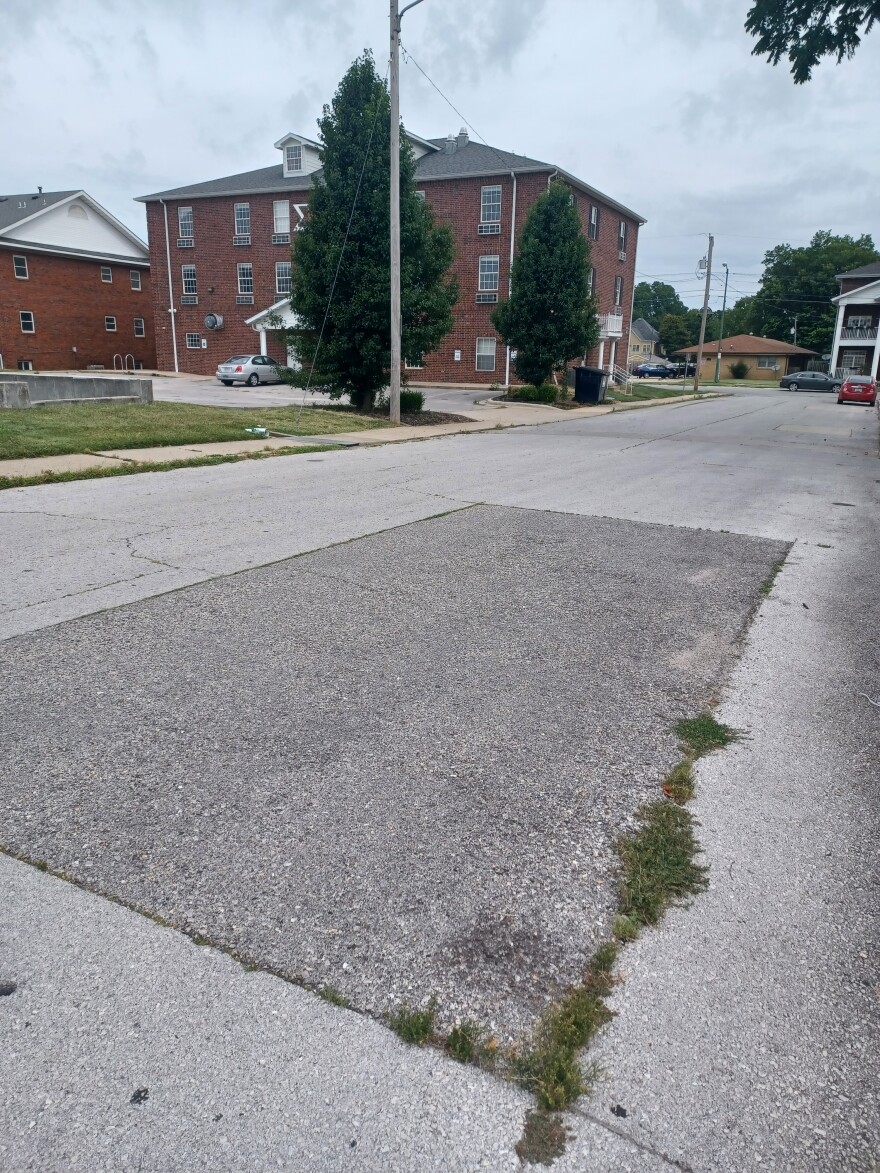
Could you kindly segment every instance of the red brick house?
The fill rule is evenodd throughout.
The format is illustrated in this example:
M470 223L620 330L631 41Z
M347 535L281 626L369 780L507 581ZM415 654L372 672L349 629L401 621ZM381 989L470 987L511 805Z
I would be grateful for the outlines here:
M0 365L13 369L56 370L122 367L152 368L156 367L155 336L147 245L83 191L41 192L0 197Z
M867 374L877 378L880 367L880 346L877 341L880 328L880 260L836 276L840 284L840 294L832 300L837 307L837 314L830 366L833 373L842 377L849 373Z
M286 296L290 286L290 236L306 213L311 186L321 171L317 143L290 133L274 144L282 153L282 164L138 198L146 204L150 255L152 267L159 367L209 375L225 357L258 350L284 361L284 348L268 327L271 319L292 322ZM596 365L624 364L631 312L638 230L644 218L555 166L471 142L463 130L456 136L427 140L409 136L417 159L416 188L433 207L439 221L451 224L456 242L455 272L461 289L452 330L435 353L407 362L412 383L505 384L512 378L510 357L491 325L491 313L500 296L506 297L515 242L532 204L555 175L569 184L592 250L593 287L599 302L602 342L587 360Z

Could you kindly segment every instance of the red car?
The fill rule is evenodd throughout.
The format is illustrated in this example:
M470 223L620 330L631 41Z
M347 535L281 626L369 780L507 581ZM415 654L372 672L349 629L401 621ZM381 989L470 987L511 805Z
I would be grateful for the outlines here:
M866 404L872 406L876 405L877 391L877 382L869 376L859 375L852 375L847 378L840 387L838 394L838 404L849 402Z

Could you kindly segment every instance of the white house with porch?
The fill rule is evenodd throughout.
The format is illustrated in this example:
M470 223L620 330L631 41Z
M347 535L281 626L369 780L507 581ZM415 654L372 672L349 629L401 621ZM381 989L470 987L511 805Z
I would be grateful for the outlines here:
M246 323L259 335L260 355L268 355L268 334L275 331L289 329L297 324L297 319L291 308L289 298L285 297L267 308L246 319ZM292 351L288 347L287 354L288 365L296 369L299 365Z
M841 293L831 301L838 307L830 365L831 372L840 378L849 373L865 374L877 379L880 348L878 344L878 329L880 325L880 260L838 276Z

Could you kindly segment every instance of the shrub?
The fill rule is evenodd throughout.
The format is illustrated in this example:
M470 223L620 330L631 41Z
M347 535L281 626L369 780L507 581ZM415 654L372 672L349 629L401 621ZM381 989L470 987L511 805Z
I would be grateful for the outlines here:
M738 360L730 365L730 373L734 379L744 379L747 377L749 370L748 364L743 360Z
M510 397L524 402L552 404L556 402L560 390L553 385L545 383L539 386L525 386L511 389L509 393Z
M421 391L402 388L400 392L400 410L402 415L420 413L424 408L424 395ZM376 410L388 414L390 410L390 401L387 397L383 397L376 403Z

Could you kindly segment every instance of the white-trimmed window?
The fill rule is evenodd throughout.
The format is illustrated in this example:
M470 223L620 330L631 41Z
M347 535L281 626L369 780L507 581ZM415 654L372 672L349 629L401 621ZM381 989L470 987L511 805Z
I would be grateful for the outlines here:
M292 263L289 261L282 261L275 264L276 280L276 292L280 294L291 293L292 269Z
M623 293L623 277L617 276L614 281L614 303L615 307L622 307Z
M250 263L240 263L237 265L238 285L238 290L239 294L253 294L253 265Z
M178 207L178 214L179 238L191 240L194 234L194 228L193 211L192 207Z
M141 274L139 270L130 270L130 279L131 289L134 291L141 291L142 287Z
M618 249L621 251L626 251L627 244L628 228L626 221L620 219L619 223L618 240Z
M290 232L290 200L277 200L273 202L274 226L274 234L286 234Z
M420 355L413 359L407 358L404 359L404 368L410 370L419 370L424 369L424 355Z
M417 190L415 193L416 198L423 202L425 201L426 195L425 190ZM421 369L416 367L415 367L411 369Z
M249 203L236 203L234 207L235 231L236 237L245 236L249 236L251 231L251 222L250 207Z
M186 335L186 347L189 349L201 349L201 334L193 332L188 332Z
M33 360L24 359L17 360L17 369L24 371L33 371Z
M871 315L851 315L846 322L846 328L853 328L868 329L872 327L873 323L873 319Z
M26 256L13 255L14 270L14 274L17 279L28 279L29 277L27 260Z
M35 318L33 312L27 311L20 311L20 326L23 333L31 334L35 333Z
M600 217L599 206L590 204L588 228L588 236L590 240L597 240L599 236L599 227Z
M145 337L145 320L140 317L134 317L134 336L140 338Z
M841 366L847 369L859 371L865 367L866 363L866 350L845 350L842 355Z
M181 267L182 277L182 285L184 295L192 295L197 294L197 281L196 266L193 264L186 264Z
M115 316L108 316L104 318L106 332L116 332L117 326Z
M101 271L101 281L104 283L112 283L112 270L110 266L101 266L100 273Z
M479 291L497 291L499 287L499 256L492 255L479 257Z
M595 281L595 268L591 266L588 271L587 286L588 296L592 297L594 295Z
M501 221L501 207L502 189L500 185L493 185L481 187L481 223L496 223Z
M302 145L298 144L288 144L285 149L285 167L288 172L302 172Z
M757 363L757 367L760 369L768 369L773 370L777 369L778 364L778 360L776 356L768 355L758 356Z
M494 371L496 366L496 339L494 338L477 338L476 343L476 369L482 371Z

